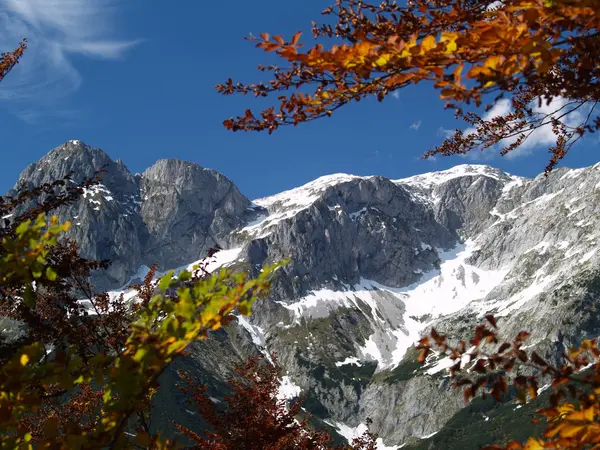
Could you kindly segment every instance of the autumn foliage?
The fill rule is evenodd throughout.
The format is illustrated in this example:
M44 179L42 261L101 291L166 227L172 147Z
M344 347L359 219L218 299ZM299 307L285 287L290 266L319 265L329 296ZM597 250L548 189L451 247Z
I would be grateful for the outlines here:
M516 391L516 399L521 405L537 398L543 386L552 390L549 406L537 410L536 423L543 419L547 422L546 431L539 437L531 437L524 443L512 441L504 445L485 446L485 450L595 449L600 448L600 350L596 339L584 339L579 347L568 350L564 355L564 364L553 365L533 350L528 350L526 344L529 333L525 331L519 332L511 342L500 342L498 335L498 326L493 315L487 315L486 322L477 326L473 339L454 341L432 329L429 335L422 338L417 347L420 351L418 362L425 363L430 355L449 358L454 362L449 371L454 388L462 388L466 402L479 395L483 397L490 395L497 401L501 401L511 385Z
M256 47L276 54L283 64L258 67L272 75L270 82L245 85L229 80L216 88L223 94L277 95L277 104L255 115L249 108L243 115L224 121L232 131L268 131L325 117L353 101L374 97L381 101L390 93L416 83L431 82L444 101L475 130L468 134L458 130L427 156L460 154L501 145L503 155L518 148L540 127L551 126L557 139L546 171L551 171L579 138L600 129L600 118L594 110L600 98L600 0L411 0L402 4L389 0L374 5L360 0L339 0L323 12L329 22L312 25L317 44L303 51L300 32L287 39L262 33ZM0 200L0 316L22 328L14 339L0 342L0 447L68 449L87 448L175 448L176 442L150 433L147 415L162 372L192 344L232 321L234 313L248 315L256 299L266 295L278 265L266 268L256 279L224 270L208 274L205 261L192 270L158 276L155 266L146 277L133 304L95 290L89 281L90 273L109 264L81 259L77 245L64 237L70 226L52 215L56 208L74 201L99 178L71 184L68 177ZM511 342L500 342L495 318L489 315L470 341L453 341L434 330L419 342L420 362L425 363L432 352L456 362L449 370L455 387L463 388L466 402L478 395L490 395L500 401L512 384L521 403L536 398L543 381L553 389L549 407L537 411L548 422L544 435L488 449L600 448L600 350L596 340L587 340L564 355L566 361L557 367L523 346L529 334L521 332ZM228 450L233 449L375 449L375 436L368 432L347 447L334 447L327 434L312 430L299 402L289 403L277 396L281 373L276 365L254 358L238 368L230 383L232 390L222 406L214 403L204 388L183 373L184 389L210 428L201 435L179 425L178 429L200 449ZM488 119L465 107L491 107L506 96L510 102L510 113ZM0 55L0 81L18 63L26 48L25 40L15 51ZM575 111L583 112L581 122L574 125L565 118ZM551 108L545 113L534 107L543 103ZM531 374L522 375L517 368L526 367Z
M178 425L177 428L195 444L190 449L199 450L376 450L375 436L368 431L356 439L348 446L332 446L329 434L312 430L309 425L310 416L303 414L302 402L298 400L288 403L285 398L279 394L281 371L277 364L277 357L273 354L269 363L261 357L253 357L236 368L234 376L228 378L232 393L225 397L223 407L208 395L206 386L198 385L185 374L179 374L187 384L180 388L191 398L199 416L207 422L210 429L200 435L189 429ZM298 419L301 414L304 418Z
M266 83L244 84L230 79L216 88L222 94L252 94L259 97L277 95L277 104L257 114L248 108L243 115L225 120L224 124L230 131L267 130L270 134L282 125L294 125L331 115L336 110L353 101L374 97L381 101L393 91L427 81L440 91L440 97L476 130L466 135L460 130L425 156L463 154L477 148L484 149L500 144L504 154L518 148L538 127L551 126L557 139L547 171L551 170L583 134L596 132L600 126L600 117L593 111L600 97L598 60L600 56L600 0L410 0L406 3L387 0L377 3L355 0L338 0L323 12L327 20L322 24L313 23L313 34L318 43L306 49L302 48L299 32L289 39L264 33L257 40L257 47L276 54L282 65L259 66L260 70L271 73L272 79ZM474 112L463 112L464 105L485 106L488 110L505 95L511 99L510 114L484 119ZM584 113L580 123L574 124L564 118L575 111ZM542 112L534 106L545 102L551 111ZM326 39L334 40L329 46Z
M96 292L89 281L91 271L105 267L108 262L92 262L81 258L76 244L63 236L71 225L48 215L58 207L76 201L86 189L101 179L95 178L76 183L68 177L31 190L23 189L14 197L0 197L0 216L5 219L0 231L0 315L5 324L10 319L15 328L12 337L0 343L0 447L5 448L106 448L173 448L175 443L158 435L151 435L147 424L151 400L158 387L158 378L173 360L182 356L186 347L193 341L205 339L210 331L218 329L232 319L232 313L249 314L254 301L267 293L274 268L266 267L256 279L250 280L245 273L233 274L226 270L211 274L205 269L211 258L202 261L192 271L170 272L158 278L155 266L140 285L134 287L138 292L137 301L127 303L122 295L115 297L103 292Z
M7 52L0 54L0 80L1 82L11 69L18 63L24 52L26 48L27 44L25 38L21 43L17 49L11 52Z

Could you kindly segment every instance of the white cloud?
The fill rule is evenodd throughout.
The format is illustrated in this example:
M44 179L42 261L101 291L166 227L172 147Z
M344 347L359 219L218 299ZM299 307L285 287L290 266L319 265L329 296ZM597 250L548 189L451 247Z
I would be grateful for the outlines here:
M394 91L390 94L397 100L398 100L400 96L400 94L398 90Z
M536 148L543 147L549 148L556 143L556 136L553 132L550 123L535 129L519 147L506 154L508 159L531 154ZM538 106L537 101L532 104L532 110L540 119L547 115L549 116L543 122L550 122L550 116L558 117L570 110L573 106L566 106L570 101L563 97L555 97L548 105L544 100L541 106ZM514 136L503 140L494 148L489 148L482 152L476 151L469 152L467 156L472 159L492 159L496 154L495 150L506 147L517 140L518 136ZM496 103L490 111L486 112L482 117L486 122L498 116L504 116L510 113L512 109L510 100L502 99ZM578 125L583 121L586 111L576 110L560 118L563 123L570 127L574 127ZM471 127L464 130L465 135L475 133L475 129Z
M451 138L454 134L455 130L451 129L447 129L443 127L439 127L437 135L445 139Z
M9 51L16 48L23 37L28 39L28 48L20 63L0 85L0 101L18 101L22 103L21 108L29 111L28 117L33 117L32 104L34 109L40 104L52 102L75 90L80 86L82 79L72 60L74 55L106 59L117 59L140 41L120 40L114 38L114 21L116 10L123 0L0 0L0 51Z
M504 116L511 112L511 104L510 100L506 99L501 99L488 111L482 116L483 121L488 121L496 117L500 116ZM475 128L470 127L463 131L465 135L472 134L476 132Z
M419 120L414 122L409 126L409 129L414 129L412 130L418 131L423 121Z

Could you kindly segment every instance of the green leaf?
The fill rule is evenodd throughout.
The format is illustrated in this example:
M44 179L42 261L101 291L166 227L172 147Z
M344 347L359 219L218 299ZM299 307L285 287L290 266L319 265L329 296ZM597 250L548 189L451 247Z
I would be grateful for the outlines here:
M186 270L184 270L179 274L178 279L181 281L186 281L190 279L192 274L188 271Z
M159 287L164 293L169 288L171 283L174 271L172 269L171 271L165 275L161 278L159 283Z
M15 231L18 236L21 237L28 229L31 223L31 220L28 219L20 224L16 229Z
M25 288L24 297L24 302L27 307L32 308L35 306L35 295L33 291L33 288L31 284L27 284Z
M52 267L47 267L46 272L46 278L51 281L55 281L57 277L57 274Z

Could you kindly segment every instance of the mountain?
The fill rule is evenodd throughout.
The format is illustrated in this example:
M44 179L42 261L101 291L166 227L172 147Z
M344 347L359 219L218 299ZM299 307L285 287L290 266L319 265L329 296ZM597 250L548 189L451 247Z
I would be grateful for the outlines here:
M362 429L369 416L384 448L469 448L528 432L528 417L509 404L475 401L466 406L460 393L449 388L448 361L432 356L422 368L415 361L414 342L432 326L454 337L466 337L488 312L500 318L501 335L509 339L524 328L532 332L528 343L542 356L556 362L565 349L599 333L600 256L597 251L600 232L600 164L584 169L559 169L532 179L518 177L484 165L460 165L451 169L398 180L338 174L322 177L301 187L250 202L225 176L192 163L171 159L159 161L142 174L131 174L123 163L78 141L69 141L23 171L16 185L36 185L73 171L77 179L105 166L102 184L88 191L80 202L59 212L62 219L74 222L73 233L85 257L114 260L108 272L96 276L97 287L115 289L144 274L147 266L157 262L162 270L183 266L201 258L214 243L220 245L219 264L254 273L263 265L289 257L292 261L280 274L269 298L258 303L251 318L242 318L190 349L190 355L164 374L154 405L152 427L172 430L171 418L191 427L198 424L180 392L173 387L178 368L209 385L216 398L223 393L225 377L233 364L256 352L277 352L285 373L283 381L290 392L300 392L319 426L327 427L348 438ZM513 417L521 418L506 428Z
M112 265L106 273L98 274L96 285L105 288L121 286L134 274L139 266L155 264L166 269L199 259L213 245L233 230L256 217L257 212L229 179L217 172L176 159L160 160L142 174L131 174L121 160L114 161L103 151L89 146L76 139L50 151L43 159L28 166L21 174L14 188L22 186L30 187L58 179L72 172L74 181L79 181L102 169L102 183L86 192L82 201L60 211L59 218L73 222L71 235L81 246L82 254L91 259L111 259Z

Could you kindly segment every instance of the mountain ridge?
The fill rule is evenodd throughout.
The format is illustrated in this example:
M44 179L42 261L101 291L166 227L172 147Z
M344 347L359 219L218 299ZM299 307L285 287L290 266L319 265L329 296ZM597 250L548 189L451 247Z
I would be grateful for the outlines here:
M600 322L595 317L600 297L600 264L599 247L600 164L581 169L561 169L533 178L516 177L489 166L462 164L447 170L394 180L378 176L328 175L291 190L250 201L227 178L193 163L166 159L138 175L132 175L122 162L111 161L106 179L74 205L60 212L61 219L75 221L74 236L86 257L111 256L115 262L107 278L98 277L98 286L120 287L158 259L162 270L184 266L201 258L208 247L217 244L225 249L215 264L255 273L262 265L290 257L292 262L281 271L268 299L258 304L252 317L239 319L216 337L192 346L190 356L170 370L155 401L156 426L170 429L170 414L190 425L194 424L185 412L185 400L171 388L178 367L213 386L220 386L234 363L256 353L277 352L288 382L307 395L307 410L346 437L360 429L368 416L384 445L396 447L417 442L439 448L434 435L465 410L461 394L449 390L445 359L434 356L422 367L415 365L413 343L430 325L449 335L465 337L485 314L493 313L500 318L502 337L510 337L523 329L532 329L531 343L542 356L556 362L564 349L600 332ZM54 162L44 158L23 171L24 182L34 184L47 177L58 177L72 167L82 176L107 159L77 140L53 150Z

